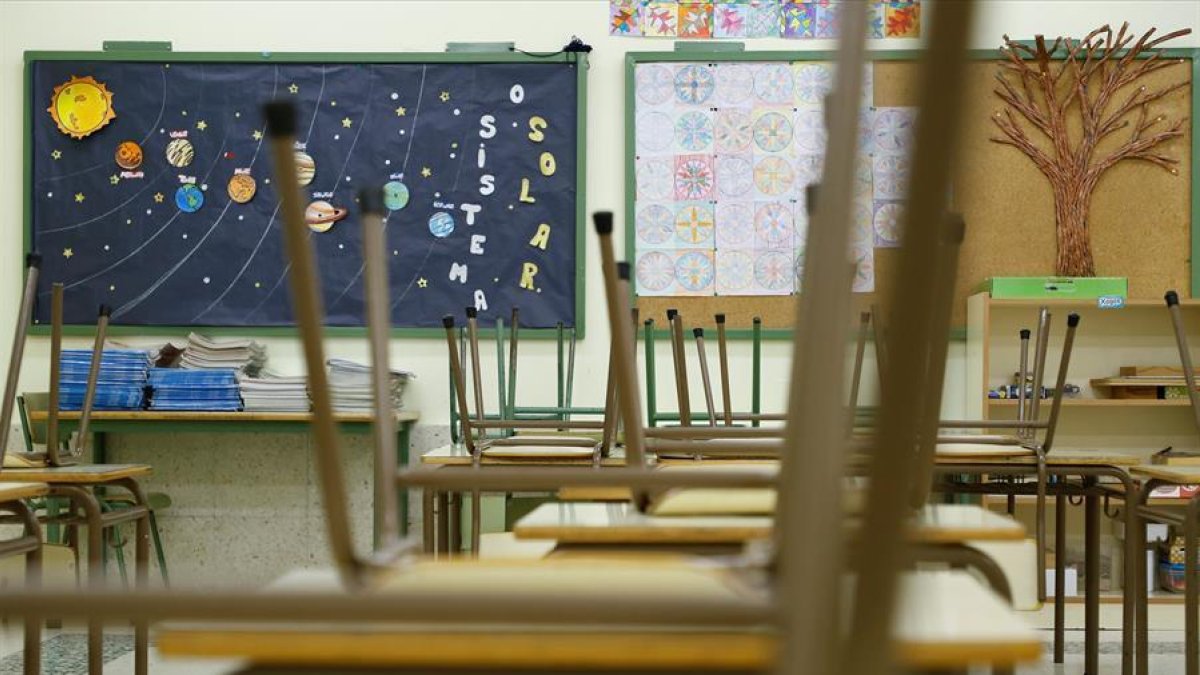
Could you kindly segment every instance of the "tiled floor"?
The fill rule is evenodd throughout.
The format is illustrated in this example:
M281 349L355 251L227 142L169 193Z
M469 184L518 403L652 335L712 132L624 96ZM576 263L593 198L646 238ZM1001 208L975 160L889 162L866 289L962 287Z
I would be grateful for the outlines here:
M43 673L56 675L74 675L86 673L86 638L79 629L46 630L43 651ZM1150 671L1156 675L1181 675L1184 671L1181 631L1156 631L1151 634L1151 650ZM172 659L163 659L152 649L150 657L150 671L152 675L223 675L236 671L238 663ZM1017 669L1021 675L1079 674L1083 671L1082 631L1068 631L1066 663L1060 665L1052 664L1048 655L1041 664ZM106 674L124 675L133 673L132 636L123 631L110 631L106 641ZM0 675L20 674L20 630L10 627L0 630ZM1102 635L1099 675L1114 675L1120 672L1120 633L1105 631ZM1046 654L1049 654L1051 635L1047 632Z

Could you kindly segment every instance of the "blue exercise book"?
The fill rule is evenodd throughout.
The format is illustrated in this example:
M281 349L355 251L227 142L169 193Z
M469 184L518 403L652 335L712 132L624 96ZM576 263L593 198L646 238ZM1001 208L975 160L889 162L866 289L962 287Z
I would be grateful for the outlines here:
M155 387L166 386L186 386L237 385L236 371L232 369L208 369L198 370L174 368L150 368L149 373L149 380L151 385Z
M237 411L241 410L241 405L240 401L212 401L190 402L185 401L175 402L163 402L151 400L150 410L199 411L197 412L210 411Z
M93 400L93 408L107 410L120 410L139 409L143 407L144 397L141 388L117 388L110 390L103 390L98 387ZM80 410L83 404L84 390L73 391L64 388L60 390L59 399L59 409L64 410Z

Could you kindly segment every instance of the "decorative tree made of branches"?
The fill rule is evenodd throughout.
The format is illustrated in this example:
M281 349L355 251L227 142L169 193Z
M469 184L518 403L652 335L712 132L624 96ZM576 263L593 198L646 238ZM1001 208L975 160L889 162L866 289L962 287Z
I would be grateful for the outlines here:
M1143 83L1146 76L1181 61L1163 58L1157 46L1191 32L1185 28L1154 38L1154 27L1135 39L1126 22L1115 32L1106 24L1079 40L1059 37L1048 48L1046 39L1038 34L1032 47L1004 36L1003 59L996 74L996 94L1007 105L990 119L1003 135L991 138L994 142L1014 146L1027 155L1050 182L1054 195L1057 241L1056 274L1064 276L1095 276L1088 223L1091 194L1103 173L1122 160L1147 161L1176 174L1178 160L1161 154L1160 144L1185 135L1187 117L1172 121L1150 110L1151 104L1189 85L1187 81L1150 87Z

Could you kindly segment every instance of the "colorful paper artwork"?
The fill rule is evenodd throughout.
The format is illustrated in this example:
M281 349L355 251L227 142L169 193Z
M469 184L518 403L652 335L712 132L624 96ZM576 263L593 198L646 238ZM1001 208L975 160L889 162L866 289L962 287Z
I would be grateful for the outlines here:
M827 138L823 106L833 82L833 64L810 62L644 63L635 67L635 281L638 294L650 296L728 295L733 296L789 295L798 291L804 263L803 249L808 225L804 188L820 180ZM854 285L856 292L870 292L874 289L875 195L872 157L867 154L877 133L904 138L910 121L901 110L878 129L871 111L871 80L867 77L864 89L866 109L860 128L862 155L856 179L856 217L849 257L858 263ZM897 174L896 180L903 180L898 162L883 163ZM714 20L720 23L723 3L715 3Z
M841 6L846 0L610 0L609 34L624 37L663 37L697 39L785 38L790 39L837 39ZM920 0L867 0L871 38L920 38Z
M900 229L909 180L915 116L915 108L901 107L882 107L876 109L870 135L871 145L873 184L872 194L873 206L872 225L874 233L874 246L884 248L897 247L900 242Z
M48 112L61 132L78 140L84 138L110 123L115 117L113 106L113 93L109 91L105 84L90 76L80 77L73 76L66 82L54 87Z

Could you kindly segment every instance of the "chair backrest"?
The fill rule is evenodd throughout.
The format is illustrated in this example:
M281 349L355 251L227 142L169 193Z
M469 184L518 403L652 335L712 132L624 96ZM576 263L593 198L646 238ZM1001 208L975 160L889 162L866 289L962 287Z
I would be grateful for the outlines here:
M26 450L31 453L36 451L35 446L45 446L47 442L47 425L45 421L35 422L31 420L31 413L46 413L49 409L49 394L45 392L26 392L18 396L18 408L26 443Z
M32 317L32 310L40 272L41 256L35 252L31 252L26 255L26 277L19 306L3 398L0 402L0 471L7 452L8 439L16 397L28 327Z

